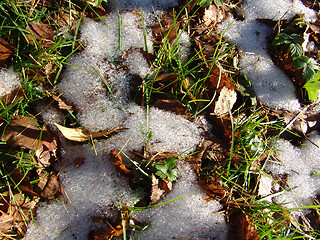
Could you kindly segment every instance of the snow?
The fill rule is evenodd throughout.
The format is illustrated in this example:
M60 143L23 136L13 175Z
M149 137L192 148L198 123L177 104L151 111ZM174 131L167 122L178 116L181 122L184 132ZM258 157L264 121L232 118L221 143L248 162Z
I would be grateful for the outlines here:
M270 0L245 0L244 2L245 18L248 20L254 20L259 18L262 19L271 19L276 21L282 19L289 19L297 15L302 14L304 19L307 21L316 21L317 19L316 13L312 10L303 5L303 3L299 0L276 0L278 1Z
M277 1L269 0L265 1L261 0L247 0L243 2L243 8L245 11L245 20L241 21L235 20L230 18L224 21L220 26L221 31L226 30L224 36L232 44L236 44L241 53L241 58L239 66L242 72L252 83L253 88L257 96L263 104L269 107L294 111L299 111L301 108L295 93L295 89L290 79L279 69L273 63L267 49L268 39L272 29L266 25L256 20L259 18L275 20L291 18L297 14L303 14L305 21L314 21L317 19L314 11L306 7L298 0L291 1L289 0L281 0Z
M15 89L19 87L20 83L18 76L12 69L0 69L0 97L10 93Z
M178 169L179 171L179 178L177 183L173 186L173 190L161 201L163 203L182 196L184 197L172 202L159 207L141 211L141 214L137 215L137 220L141 221L150 222L152 225L144 231L136 234L142 239L158 240L175 238L200 239L227 239L228 230L222 213L217 213L222 207L217 201L213 200L208 202L204 199L206 194L200 190L197 184L196 176L188 165L180 165Z
M149 12L153 12L153 10L162 10L168 8L173 7L178 5L178 0L132 0L126 1L112 0L108 0L107 3L110 7L110 5L115 8L119 9L120 11L124 9L131 10L133 9L140 10L141 7L143 11Z
M149 65L140 50L145 49L144 35L140 16L126 11L119 15L122 22L121 29L121 45L118 38L119 34L118 14L114 13L109 16L102 22L96 22L89 20L80 28L81 38L86 47L84 51L73 56L69 60L61 81L57 87L67 101L75 107L77 120L81 126L93 130L113 129L119 126L126 128L105 141L97 141L92 144L69 143L60 133L60 151L61 161L58 167L60 179L65 195L56 202L49 204L44 203L38 209L34 224L30 226L24 239L86 239L89 231L99 225L90 219L99 214L112 215L109 206L119 206L119 201L130 205L141 196L131 189L127 180L120 176L112 165L109 156L110 151L120 151L132 157L131 150L139 151L146 146L151 153L172 151L184 156L194 151L197 145L201 141L203 132L198 124L191 122L180 116L152 107L149 116L149 130L152 134L151 140L147 138L147 111L132 101L134 96L134 80L138 77L142 78L153 75ZM157 207L140 214L140 218L144 220L143 214L153 215L152 224L157 227L157 232L151 231L151 227L143 233L144 239L161 239L187 233L204 228L203 231L194 233L192 237L216 236L220 239L226 239L227 229L223 213L216 213L221 209L221 205L215 201L207 202L203 199L206 195L198 187L195 174L191 171L188 165L181 160L180 171L181 175L172 192L163 201L184 195L184 198L169 206ZM37 107L43 119L49 126L54 128L54 122L63 124L63 119L60 111L50 107L41 112L46 107L41 105ZM146 23L147 50L151 52L153 45L150 26L153 18L147 13L143 13ZM188 53L189 39L187 34L182 31L179 46L182 60ZM85 162L77 168L72 162L82 157ZM176 1L166 1L166 5L171 6ZM128 6L134 6L139 2L132 1ZM120 56L125 56L123 63L119 62ZM159 2L159 6L164 6L165 1ZM127 6L120 2L118 6ZM170 217L169 227L166 221ZM181 169L187 169L186 173ZM177 218L181 221L173 221Z
M287 174L288 178L287 183L289 187L281 190L282 194L276 197L274 200L279 203L285 203L284 208L300 208L304 206L309 206L313 205L312 198L320 194L320 175L314 174L320 172L320 152L319 148L320 144L320 137L318 134L314 134L308 137L310 141L306 141L301 147L294 147L289 141L283 140L279 140L276 145L276 153L281 162L274 161L270 161L266 166L265 170L273 174L273 176L279 177ZM301 214L301 212L306 212L307 210L292 211L296 214Z

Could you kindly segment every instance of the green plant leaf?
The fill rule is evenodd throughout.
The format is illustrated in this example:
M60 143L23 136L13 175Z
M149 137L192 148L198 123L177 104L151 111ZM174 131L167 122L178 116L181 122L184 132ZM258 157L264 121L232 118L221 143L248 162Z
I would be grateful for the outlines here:
M305 68L304 66L303 73L303 78L307 80L314 78L315 73L314 69L313 69L307 64Z
M303 87L305 88L308 94L309 99L312 100L317 100L318 91L320 90L320 71L317 71L314 75L314 76L311 80L307 81Z
M309 58L307 64L309 67L315 71L317 71L319 68L319 66L315 59L311 58Z
M95 0L95 7L99 7L101 4L103 0Z
M289 50L292 57L295 57L302 56L303 52L303 50L300 44L295 43L291 43L289 46Z
M304 56L301 56L293 58L293 61L292 66L297 69L305 68L309 59L307 58L309 57Z
M307 63L304 69L303 70L303 76L306 80L313 79L315 75L315 73L319 68L319 67L317 63L313 58L309 58Z
M164 162L158 162L154 164L153 165L156 170L155 175L159 177L164 179L168 179L170 181L175 181L178 175L178 173L176 169L173 168L175 167L178 159L171 157L169 158L164 160Z
M299 35L294 33L290 35L291 42L297 44L301 44L303 42L303 38Z
M287 44L291 43L291 38L288 34L284 33L282 33L278 34L274 39L273 38L272 45L276 45Z
M218 6L223 6L223 0L214 0L215 4Z
M249 97L251 101L252 105L256 105L257 101L255 94L253 90L251 82L247 79L246 75L244 75L238 79L238 85L239 83L238 90L241 94L241 95L245 97Z
M318 64L313 58L309 58L305 56L301 56L293 58L293 62L292 65L294 68L301 69L302 67L303 71L303 78L307 80L312 80L310 79L314 78L315 73L319 68Z
M197 4L201 6L202 7L208 6L208 5L212 4L212 0L199 0Z

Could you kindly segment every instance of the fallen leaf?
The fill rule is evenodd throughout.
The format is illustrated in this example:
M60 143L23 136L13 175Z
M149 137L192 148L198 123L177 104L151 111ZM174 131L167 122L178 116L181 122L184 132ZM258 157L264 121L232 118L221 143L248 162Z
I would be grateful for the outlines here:
M57 141L54 135L48 130L46 126L41 129L36 119L31 116L14 116L7 127L2 120L2 125L0 129L3 133L1 137L1 141L7 142L10 146L15 147L20 147L29 149L35 151L35 154L39 161L44 167L48 167L50 165L51 153L57 149Z
M234 89L228 89L227 87L223 87L221 91L218 99L215 104L214 109L214 114L218 116L221 116L229 114L232 110L233 106L235 103L237 99L237 95Z
M313 229L320 229L320 220L319 213L316 211L314 210L311 210L311 212L309 212L306 216L308 220L309 218L310 224L311 225Z
M94 222L95 221L105 223L103 228L95 229L97 230L92 230L88 235L88 240L109 240L114 238L112 237L119 237L124 234L123 233L123 226L122 224L124 223L127 230L129 228L129 224L128 224L130 221L130 225L136 225L135 221L128 213L128 207L124 204L122 203L121 209L118 210L118 215L116 219L115 220L111 220L104 216L96 216L92 218Z
M283 118L286 124L290 126L289 127L288 129L294 132L305 134L307 133L308 129L308 124L306 120L305 121L306 116L305 114L301 114L296 120L296 115L287 111L283 111ZM291 122L294 121L293 123Z
M5 191L1 193L0 196L0 211L3 212L7 212L7 211L9 207L10 198L9 193L10 195L9 191Z
M175 99L158 99L153 105L153 106L166 111L170 111L178 115L183 115L186 111L187 107L179 101Z
M76 158L73 162L76 167L77 167L81 166L84 162L85 160L85 158Z
M43 197L47 200L52 200L60 196L61 194L61 189L59 179L57 175L53 172L52 171L49 175L48 179L41 195Z
M159 76L154 80L159 81L166 83L170 82L178 77L182 76L181 74L173 73L166 73L168 74L164 74Z
M59 13L55 16L57 23L60 27L60 30L69 30L68 32L71 32L72 29L77 21L76 22L78 13L75 9L65 9L65 7L61 5ZM70 29L69 28L70 26Z
M154 90L160 90L163 92L168 92L168 93L172 92L172 88L173 89L177 90L178 88L177 78L181 76L181 74L173 73L168 73L161 75L156 78L154 84Z
M215 25L221 22L230 16L231 14L228 8L224 6L217 6L214 4L213 4L206 8L205 9L203 19L205 26Z
M164 13L166 14L162 16L161 19L160 23L153 25L153 32L155 36L156 41L161 42L162 42L163 39L168 39L171 43L176 39L178 30L181 23L181 22L176 20L172 14L173 13Z
M249 217L239 209L233 209L230 215L229 216L230 222L231 220L232 229L235 229L235 233L236 235L234 239L243 240L258 240L260 239L258 235L258 233Z
M14 183L14 187L27 194L30 196L39 196L33 189L33 187L29 180L29 177L22 174L17 168L9 167L11 166L6 166L6 168L9 174L11 179Z
M67 110L71 112L73 112L73 110L72 106L71 106L67 104L58 96L52 95L52 97L58 104L59 109L63 110Z
M17 194L15 195L14 195L10 202L9 208L7 214L13 217L14 219L14 223L13 225L18 231L21 235L24 235L27 229L28 224L31 219L32 215L34 216L36 207L38 206L38 200L31 200L23 195L21 194Z
M154 174L152 174L152 184L151 188L150 205L152 205L157 204L163 196L172 190L172 182L166 179L159 179L154 176Z
M94 132L87 129L81 128L71 128L65 127L59 124L55 123L55 124L66 139L73 141L80 142L88 141L88 140L105 136L118 131L121 130L126 129L124 128L118 127L113 130L106 130Z
M7 214L3 212L0 212L1 216L0 214L0 232L5 233L6 233L10 231L14 224L14 217Z
M28 40L31 45L35 45L35 41L37 41L41 48L46 48L50 47L54 45L54 41L53 41L55 33L55 29L52 25L36 22L30 22L26 28L27 33L26 36Z
M207 81L207 85L210 92L215 92L217 89L217 92L220 92L225 86L227 89L234 90L234 86L232 83L232 81L227 75L222 68L223 67L220 67L216 64L215 63L210 72L210 74L209 81Z
M270 194L271 194L272 190L272 184L274 180L269 176L265 174L261 174L258 179L259 183L258 191L258 195L264 197Z
M12 92L1 97L0 100L7 105L9 105L18 100L24 96L24 91L20 85L19 87L13 90Z
M14 52L15 52L16 48L12 46L6 41L1 38L0 39L0 67L4 67L10 64L10 61L12 57Z
M109 155L110 157L110 161L111 159L112 163L119 172L127 175L131 175L132 173L131 171L127 169L127 168L123 163L121 155L116 151L112 151Z

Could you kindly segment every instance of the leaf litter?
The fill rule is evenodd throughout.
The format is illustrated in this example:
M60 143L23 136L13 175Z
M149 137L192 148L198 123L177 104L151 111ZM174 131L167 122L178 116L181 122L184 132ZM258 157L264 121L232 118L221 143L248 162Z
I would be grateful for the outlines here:
M1 141L3 141L13 147L20 147L28 149L35 152L35 156L36 156L41 166L46 167L50 166L52 164L50 162L54 153L57 148L57 141L55 136L45 125L42 127L40 126L35 118L31 116L14 116L11 120L8 125L2 120L1 128L3 133L1 137Z
M225 87L226 83L223 83L221 88L217 89L219 84L212 84L213 83L209 84L209 88L210 87L220 94L218 101L214 107L220 110L215 110L215 114L219 116L228 114L232 109L232 107L235 103L237 99L233 94L235 93L232 83L231 86L233 92L224 93L223 91L229 88ZM153 174L152 177L152 187L154 194L151 193L151 198L156 200L152 203L156 203L163 195L162 193L155 193L163 191L165 192L168 190L162 190L159 185L159 181L163 178L167 178L169 174L175 178L176 177L174 173L175 171L171 172L171 175L169 170L175 170L164 162L155 163L155 168L159 171L157 175L161 178L157 179ZM257 236L256 230L251 230L255 228L254 227L251 222L251 221L245 213L239 220L241 226L238 228L240 229L238 235L239 239L258 239ZM100 135L103 131L101 132L93 132L90 130L82 129L81 131L79 128L72 130L67 130L60 127L64 126L58 125L60 129L64 129L61 132L66 132L71 131L71 136L70 140L75 141L80 137L81 141L78 142L93 140L92 133L97 137L101 137L106 134ZM131 172L127 169L123 163L121 158L118 152L113 153L114 157L114 165L117 165L118 171L123 172L127 174L131 174ZM224 119L225 123L221 122L224 126L224 129L228 129L227 133L224 134L229 141L231 136L229 122L231 120L226 117ZM225 189L215 186L215 187L211 184L205 184L212 191L216 191L217 194L220 191L224 191ZM226 80L230 82L230 78L223 76L219 70L219 74L215 74L216 76L212 78L216 80L222 78L220 79ZM163 32L168 34L170 41L173 41L176 35L168 30L167 32ZM114 236L119 236L118 233L112 232L114 229L111 232L110 239ZM115 229L123 229L123 226L118 224ZM217 107L219 102L220 98L222 103L223 107ZM219 156L215 157L217 160L218 161L224 158ZM202 151L202 155L208 155L213 153L206 153ZM202 157L195 161L201 163L202 161ZM170 24L170 20L166 20L168 25L172 25L172 21ZM205 24L209 25L209 20L207 19ZM167 189L171 190L167 183L166 181ZM127 221L128 217L124 217L125 221ZM55 176L51 178L56 180L56 176ZM26 147L22 142L21 146ZM211 12L213 8L214 9L211 4ZM169 160L168 159L164 161L170 161L173 159ZM47 182L50 182L51 177ZM126 213L127 210L124 210L126 216ZM211 14L207 13L207 17L209 15ZM168 102L171 104L173 103L170 101ZM154 195L161 195L159 197ZM123 204L124 208L127 207ZM214 157L210 156L210 158L214 158ZM226 195L225 191L223 195ZM107 238L107 235L103 236ZM218 180L212 181L217 182ZM224 101L221 99L226 99ZM307 132L303 130L302 132ZM227 155L225 153L224 157ZM245 238L243 236L248 236ZM56 187L53 187L54 190ZM45 34L42 35L45 36ZM51 181L57 181L53 180Z

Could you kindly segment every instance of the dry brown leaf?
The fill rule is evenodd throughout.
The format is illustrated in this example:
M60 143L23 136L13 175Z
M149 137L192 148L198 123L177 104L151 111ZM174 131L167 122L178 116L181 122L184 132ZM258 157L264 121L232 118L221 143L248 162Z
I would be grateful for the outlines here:
M187 108L186 106L179 101L174 99L158 99L153 105L153 106L166 111L170 111L173 112L178 115L183 115L185 112Z
M55 123L55 124L61 132L65 138L72 141L81 142L87 141L91 139L102 137L106 135L108 135L114 132L125 129L125 128L118 127L113 130L106 130L95 132L91 131L87 129L81 128L71 128L65 127L59 124Z
M33 187L29 180L29 177L21 173L18 169L11 167L7 166L6 168L9 174L10 174L10 178L14 181L15 185L18 189L24 193L25 193L30 196L39 196L33 189ZM19 184L19 185L16 184L20 183Z
M10 231L14 224L14 217L7 214L3 212L0 212L1 216L0 214L0 232L5 233L6 233Z
M61 189L59 179L57 175L53 172L50 173L45 186L42 191L41 196L50 201L60 196L61 194Z
M168 74L164 74L159 76L154 80L159 81L166 83L170 82L178 77L182 76L181 74L173 73L166 73Z
M155 34L156 38L156 40L160 42L166 37L167 40L168 38L170 42L172 42L176 39L179 28L181 23L180 21L176 21L171 13L166 13L166 15L162 16L161 21L159 24L155 24L153 27L153 33Z
M73 112L72 106L71 106L67 104L58 96L52 95L52 97L58 104L59 109L63 110L67 110L71 112Z
M228 89L228 88L224 86L220 92L219 98L218 99L215 104L214 109L214 113L215 115L221 117L219 116L227 115L231 112L234 105L237 99L237 95L234 89Z
M214 92L217 88L219 93L223 87L225 87L232 90L234 89L234 84L233 86L232 81L227 75L222 68L220 71L220 67L216 64L215 63L211 70L210 75L209 81L207 83L208 89L212 92ZM220 78L220 83L219 81Z
M258 191L258 195L263 197L268 195L271 194L272 190L272 184L274 180L269 176L265 174L261 174L258 179L259 183Z
M210 26L211 24L216 25L216 24L221 22L225 19L229 17L231 15L229 10L227 7L223 6L217 6L214 4L213 4L206 8L205 9L203 19L205 26Z
M71 28L73 28L75 23L77 23L77 17L76 17L78 13L77 12L75 9L70 9L66 10L64 6L61 6L60 9L59 13L55 16L56 21L57 19L57 24L62 28L66 27L71 26Z
M84 162L85 160L85 158L76 158L73 162L76 167L77 167L81 166Z
M237 236L239 240L258 240L260 239L258 235L258 233L249 217L245 214L241 214L238 219L238 221Z
M157 204L162 197L163 196L172 190L172 182L166 179L160 179L156 178L152 173L152 184L151 188L150 205L152 205Z
M50 165L51 154L57 147L57 141L54 135L44 125L43 129L40 128L38 122L31 116L14 116L10 122L9 125L5 127L4 121L0 129L3 133L1 137L1 141L5 141L10 145L14 147L20 147L29 149L35 151L35 155L37 156L39 162L45 167Z
M24 96L24 91L20 85L19 87L13 90L12 92L1 97L0 100L7 105L9 105L18 100Z
M52 171L49 175L44 172L40 169L37 169L38 176L40 180L37 185L38 187L38 191L42 198L43 197L44 197L46 201L50 201L60 196L62 191L59 180L58 176L53 172Z
M41 23L37 22L32 22L26 27L26 31L29 33L26 36L28 40L31 45L33 45L36 43L33 41L37 41L42 48L46 48L50 47L54 45L54 43L53 39L55 34L55 30L54 27L48 24Z
M14 227L17 228L18 232L23 235L25 234L27 227L27 223L31 220L31 216L35 214L35 210L38 205L38 200L31 200L20 194L17 194L11 199L7 214L13 217L14 219Z
M10 195L9 191L5 191L1 193L0 196L0 211L4 212L8 212L7 211L9 207L10 198L9 195Z
M121 155L116 151L112 151L109 155L110 157L110 161L111 159L112 163L119 172L127 175L131 175L132 173L131 171L127 169L127 168L123 163Z
M107 224L105 227L97 229L90 232L88 236L88 240L109 240L114 238L112 237L119 237L124 234L123 233L123 221L124 221L126 229L128 229L128 222L130 221L131 225L135 225L135 221L134 220L128 213L128 209L126 205L122 203L122 207L121 212L119 210L117 218L113 221L108 220L106 217L102 216L103 217L97 216L93 217L93 221L104 222Z
M6 41L1 38L0 39L0 67L4 67L10 64L10 61L16 48L12 46Z

